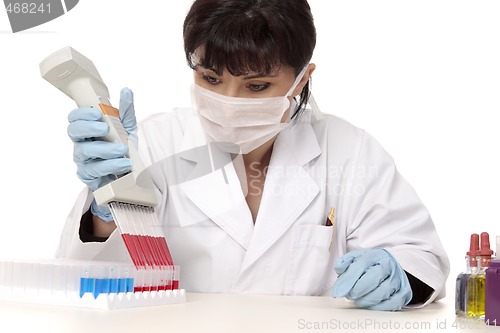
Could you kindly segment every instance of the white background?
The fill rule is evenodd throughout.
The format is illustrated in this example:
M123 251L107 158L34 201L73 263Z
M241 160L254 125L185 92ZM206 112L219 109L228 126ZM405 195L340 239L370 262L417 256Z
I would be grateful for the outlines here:
M337 115L366 130L377 138L395 159L400 171L415 188L432 215L452 264L448 287L451 292L456 275L463 269L463 259L471 232L489 231L494 248L495 235L500 234L499 200L500 176L499 154L500 134L498 127L500 80L500 4L496 1L444 1L434 0L404 1L338 1L310 0L318 33L318 43L313 59L317 66L313 81L313 92L323 111ZM0 205L0 256L7 259L53 257L66 216L83 185L75 176L76 167L72 161L72 145L66 134L67 113L75 107L73 102L40 77L38 65L43 58L62 47L70 45L93 60L110 90L113 104L117 105L119 89L127 85L135 92L138 118L189 104L189 86L192 80L190 69L185 64L182 41L182 21L192 0L162 1L112 1L82 0L75 8L60 18L22 33L12 34L5 11L0 8L0 179L2 198Z

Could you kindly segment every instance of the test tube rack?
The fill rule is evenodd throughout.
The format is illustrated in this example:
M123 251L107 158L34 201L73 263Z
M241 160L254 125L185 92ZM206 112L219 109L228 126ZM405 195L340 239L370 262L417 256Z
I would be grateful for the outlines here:
M186 302L186 295L185 290L179 288L179 266L157 268L137 269L131 264L107 262L55 259L53 260L19 261L0 261L0 300L4 301L100 309L114 309L163 305L181 303Z

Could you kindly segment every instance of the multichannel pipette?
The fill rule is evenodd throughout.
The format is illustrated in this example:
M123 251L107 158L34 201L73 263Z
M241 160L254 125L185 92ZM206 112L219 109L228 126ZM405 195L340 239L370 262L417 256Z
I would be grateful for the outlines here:
M133 164L132 171L94 192L94 196L98 205L105 205L113 201L146 206L155 207L157 203L152 182L145 172L144 166L134 145L128 143L128 135L119 119L119 110L111 106L108 90L97 70L91 61L70 47L66 47L50 55L40 63L41 76L75 101L79 107L89 107L100 109L103 113L102 121L109 125L109 133L102 140L128 145L130 158Z
M103 113L102 119L109 127L109 134L99 139L128 145L129 151L128 157L132 160L132 171L119 177L110 183L94 191L94 197L98 205L108 205L134 264L137 269L164 269L173 266L173 261L160 225L154 211L157 202L152 182L141 160L134 144L129 144L128 135L119 119L119 111L111 106L108 90L97 70L91 61L70 47L66 47L50 55L40 63L41 76L75 101L79 107L91 107L100 109Z

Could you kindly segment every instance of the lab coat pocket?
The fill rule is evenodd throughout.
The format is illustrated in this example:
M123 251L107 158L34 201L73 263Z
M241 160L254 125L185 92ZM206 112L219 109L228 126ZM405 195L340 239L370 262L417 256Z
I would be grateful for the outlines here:
M285 294L290 295L319 295L326 289L330 268L330 263L332 256L330 249L333 233L333 226L315 225L295 225L293 229L293 241L290 256Z

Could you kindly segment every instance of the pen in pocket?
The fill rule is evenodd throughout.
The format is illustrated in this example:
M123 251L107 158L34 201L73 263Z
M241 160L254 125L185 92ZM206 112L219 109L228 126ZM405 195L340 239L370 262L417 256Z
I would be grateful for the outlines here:
M331 226L332 228L332 237L329 248L329 251L331 251L334 238L334 228L333 230L335 223L335 208L331 208L327 217L326 224L326 226Z
M331 208L327 217L325 225L328 226L333 226L334 224L334 216L335 208Z

